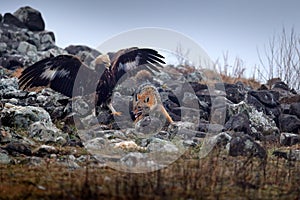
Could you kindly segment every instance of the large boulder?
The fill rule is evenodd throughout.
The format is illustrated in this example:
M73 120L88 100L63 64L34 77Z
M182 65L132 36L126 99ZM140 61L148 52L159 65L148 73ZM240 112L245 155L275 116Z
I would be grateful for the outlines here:
M279 127L282 132L298 133L299 135L300 131L300 119L293 115L283 114L279 116Z
M234 156L234 157L237 156L257 157L263 159L264 159L267 157L267 153L265 149L260 145L256 142L255 142L253 138L247 135L240 133L235 133L232 137L230 144L229 155Z
M227 121L225 125L225 129L229 131L230 130L232 130L236 132L244 132L246 134L250 135L250 123L249 118L246 114L242 113L237 113L239 114L234 115Z
M27 26L29 30L34 31L41 31L45 30L45 23L40 12L28 6L24 7L22 7L17 10L14 14L17 18Z
M285 146L291 146L295 144L300 143L300 135L291 133L281 133L280 138L280 144L281 144Z
M15 128L27 128L33 123L38 121L42 121L49 124L53 124L52 123L49 113L44 110L44 109L40 107L26 106L17 106L7 103L6 103L4 108L1 113L1 121L2 125Z
M10 13L5 13L4 17L3 18L3 23L6 24L12 25L20 28L27 28L25 24L16 17Z
M300 102L294 102L296 103L292 103L290 106L290 114L295 115L300 119Z

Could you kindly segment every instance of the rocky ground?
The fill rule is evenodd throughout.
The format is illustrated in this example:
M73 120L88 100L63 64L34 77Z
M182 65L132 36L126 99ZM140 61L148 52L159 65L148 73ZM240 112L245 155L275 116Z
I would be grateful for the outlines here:
M89 65L101 52L86 46L72 45L64 49L55 45L55 36L53 32L45 30L45 23L40 13L32 8L27 7L18 9L14 14L8 13L0 16L0 109L1 113L0 142L0 165L16 166L20 164L30 166L43 166L51 161L57 165L69 169L81 169L86 166L87 160L94 166L110 166L127 171L140 172L158 169L165 167L190 151L196 152L198 159L203 158L212 153L216 149L221 149L222 154L230 158L239 157L247 158L251 157L263 161L270 159L279 158L288 161L300 162L300 149L298 148L300 141L300 94L278 79L273 79L257 88L253 88L245 82L236 80L235 83L223 83L221 78L217 75L210 77L205 70L197 70L191 67L177 66L167 66L152 80L159 90L165 107L175 122L171 124L164 124L155 116L149 116L134 125L130 115L113 118L107 110L103 110L97 118L93 116L93 111L87 99L79 97L71 99L48 88L32 91L24 91L19 88L18 79L19 70L44 58L64 54L73 54L78 56ZM131 95L135 89L132 85L140 81L137 76L122 83L116 90L113 100L115 108L121 110L128 107L132 101Z

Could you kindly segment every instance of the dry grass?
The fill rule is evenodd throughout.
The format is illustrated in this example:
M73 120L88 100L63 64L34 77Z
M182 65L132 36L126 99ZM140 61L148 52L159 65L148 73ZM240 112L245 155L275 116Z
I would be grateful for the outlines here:
M197 159L197 152L189 152L184 155L178 160L167 168L155 172L139 174L133 174L116 171L107 167L96 167L88 164L79 169L73 170L61 166L56 163L49 162L42 166L31 166L19 164L15 165L0 165L0 199L186 199L190 198L195 199L285 199L300 199L300 162L293 162L271 156L265 161L250 157L231 157L226 155L221 151L215 150L210 156L203 159Z

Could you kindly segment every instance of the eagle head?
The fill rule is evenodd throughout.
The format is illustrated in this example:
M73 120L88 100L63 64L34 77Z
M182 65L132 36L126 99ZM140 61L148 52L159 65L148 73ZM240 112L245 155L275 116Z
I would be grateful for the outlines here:
M97 71L101 70L99 71L103 71L103 69L108 69L111 65L111 61L108 55L107 54L104 54L100 55L94 60L95 70Z

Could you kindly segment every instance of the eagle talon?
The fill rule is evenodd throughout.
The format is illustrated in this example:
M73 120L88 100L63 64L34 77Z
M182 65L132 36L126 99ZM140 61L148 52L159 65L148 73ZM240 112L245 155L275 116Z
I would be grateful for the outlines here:
M122 114L122 112L118 112L116 111L111 113L113 114L111 115L116 116L121 116Z

